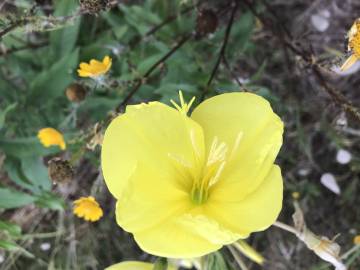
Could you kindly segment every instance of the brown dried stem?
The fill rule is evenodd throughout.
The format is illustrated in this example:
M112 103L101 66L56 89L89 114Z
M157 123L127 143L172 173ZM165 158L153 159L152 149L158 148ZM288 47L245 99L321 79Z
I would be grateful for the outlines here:
M360 122L360 112L358 108L353 105L351 101L346 98L341 92L341 91L330 85L325 78L321 70L321 67L313 60L315 59L312 53L312 51L306 50L298 45L294 45L291 34L290 33L283 23L279 22L279 19L266 1L262 0L269 14L272 14L276 22L277 27L275 29L262 14L258 13L254 7L254 3L248 0L241 0L250 10L262 23L265 27L271 31L284 45L286 47L296 55L302 59L310 67L312 72L314 76L322 87L329 95L337 105L338 105L345 111L352 115L356 120Z

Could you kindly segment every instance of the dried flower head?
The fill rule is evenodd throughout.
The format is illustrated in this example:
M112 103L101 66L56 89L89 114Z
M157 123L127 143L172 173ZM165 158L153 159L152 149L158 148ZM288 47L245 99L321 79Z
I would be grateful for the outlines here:
M93 59L88 63L83 63L85 62L80 63L78 71L78 75L81 77L87 77L96 78L100 77L109 71L110 68L112 64L112 60L109 56L105 56L101 62L97 60Z
M78 103L79 102L83 101L85 99L87 92L84 86L80 84L76 83L73 83L66 88L65 93L69 101Z
M196 107L188 117L189 107L180 93L180 105L176 105L177 110L159 102L126 106L126 112L113 120L105 133L101 155L104 178L109 189L117 200L116 213L117 223L127 231L133 233L136 241L143 250L159 256L175 258L190 258L202 256L240 239L248 237L250 233L264 230L274 223L282 207L283 182L280 168L273 163L282 144L283 123L265 99L256 94L244 93L227 93L210 98Z
M64 160L58 157L55 157L48 162L48 171L50 179L55 183L66 183L72 180L74 176L74 171L72 167L69 162L70 161Z
M109 5L109 0L79 0L80 6L83 11L90 14L96 14L106 9Z
M58 145L62 150L65 150L66 148L66 144L63 135L57 130L53 128L47 127L49 128L44 128L38 131L38 137L40 141L45 147L49 147L54 145Z
M94 222L98 220L103 216L103 212L100 206L94 197L90 196L88 197L82 197L74 202L74 206L73 213L80 218L83 218L84 220Z
M345 265L342 261L339 255L340 253L340 247L334 240L331 240L324 236L320 236L316 235L311 231L307 228L304 217L303 213L297 201L294 204L295 208L295 212L293 215L293 219L297 233L296 235L300 240L304 242L306 246L322 259L330 263L334 266L336 270L345 270L347 269Z
M202 36L215 32L216 29L218 25L218 19L216 13L210 9L202 9L198 11L196 22L196 31L198 35Z

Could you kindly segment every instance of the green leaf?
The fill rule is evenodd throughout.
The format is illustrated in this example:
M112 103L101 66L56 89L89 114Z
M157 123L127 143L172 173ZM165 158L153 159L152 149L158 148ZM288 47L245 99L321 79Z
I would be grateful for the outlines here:
M50 192L45 192L39 196L35 203L36 203L37 206L44 208L50 208L48 209L63 211L65 208L65 204L64 200L60 197Z
M228 270L228 267L221 253L219 252L215 252L210 254L207 256L206 266L205 269L210 270Z
M158 258L154 264L153 269L154 270L167 270L168 268L168 263L166 258Z
M56 153L62 150L56 146L54 146L49 148L45 148L39 141L38 137L31 137L27 138L4 139L0 139L0 147L7 156L11 156L21 158L37 155L38 156L43 156Z
M78 63L79 50L77 49L71 53L64 56L59 61L55 63L50 67L42 72L31 82L30 87L30 95L28 99L29 104L40 104L49 100L52 100L60 96L64 95L64 90L73 80L72 74Z
M4 240L0 240L0 249L2 249L10 251L15 251L20 250L20 248L16 243Z
M248 48L253 30L255 26L255 20L253 15L249 12L248 12L241 15L239 19L235 22L232 28L230 35L228 47L226 51L228 55L228 60L235 56L244 52ZM223 33L220 38L222 41L223 37ZM226 31L223 28L223 31L218 31L221 32Z
M5 231L11 235L17 237L21 235L21 227L16 224L6 221L4 221L0 220L0 231Z
M161 52L160 54L150 55L152 56L148 57L141 62L139 64L137 70L138 70L140 74L145 75L145 71L146 73L152 65L153 66L157 61L163 57L163 55Z
M50 35L50 45L54 51L57 58L63 55L69 54L74 49L77 39L79 31L80 23L80 17L74 20L74 24L51 32ZM56 2L55 13L54 11L54 16L63 16L70 15L76 11L77 1L73 0L62 0Z
M24 206L30 204L34 202L36 198L35 197L25 193L17 191L7 188L0 188L0 208L8 209L12 208L16 208Z
M22 159L21 162L21 167L24 174L29 181L35 186L43 190L49 191L51 189L51 185L52 185L48 175L48 171L46 167L38 156L29 156L27 157Z
M31 183L24 175L21 168L21 162L17 159L10 156L7 156L6 160L5 158L4 168L8 175L9 179L21 187L29 190L33 192L37 192L38 188L33 186Z
M17 103L13 103L13 104L8 105L4 110L0 112L0 129L2 129L5 123L6 117L7 114L17 106Z

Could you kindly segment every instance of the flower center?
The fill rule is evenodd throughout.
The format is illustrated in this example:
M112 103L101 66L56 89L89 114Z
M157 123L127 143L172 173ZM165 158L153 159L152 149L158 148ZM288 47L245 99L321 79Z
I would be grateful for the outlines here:
M198 205L205 203L208 199L210 190L213 185L218 182L220 175L224 168L226 161L225 161L228 148L225 143L220 143L216 136L213 141L209 152L207 161L203 166L200 175L194 180L190 195L192 202Z
M171 99L170 101L176 109L180 112L185 115L187 115L188 112L192 105L195 100L195 97L192 98L189 103L186 103L185 101L181 90L179 90L179 95L180 105L178 105L175 101Z

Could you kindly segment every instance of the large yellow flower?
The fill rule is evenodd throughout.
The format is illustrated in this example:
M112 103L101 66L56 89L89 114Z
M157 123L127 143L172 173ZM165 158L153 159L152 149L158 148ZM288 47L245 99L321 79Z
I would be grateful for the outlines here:
M348 69L360 59L360 18L354 22L348 33L348 51L350 55L344 63L340 69L344 71Z
M153 270L154 268L154 264L150 263L135 261L125 261L111 266L105 269L106 270ZM170 270L176 270L176 268L171 265L169 265L167 269Z
M153 270L153 264L149 263L134 261L127 261L125 262L119 263L111 266L105 269L106 270Z
M125 113L112 121L105 134L102 151L102 169L107 186L117 200L116 216L118 224L127 231L132 233L140 247L149 253L164 257L181 258L198 257L216 250L241 238L245 238L252 232L265 230L275 221L281 209L283 186L280 168L273 164L282 143L283 124L279 117L273 112L268 102L258 95L247 93L229 93L213 97L200 104L193 112L190 118L186 115L189 105L181 101L181 108L177 110L158 102L128 106Z
M112 60L109 56L105 56L102 61L102 62L99 61L94 59L90 60L89 64L84 62L80 63L79 69L77 70L80 77L90 77L95 78L104 75L110 68L112 64Z

